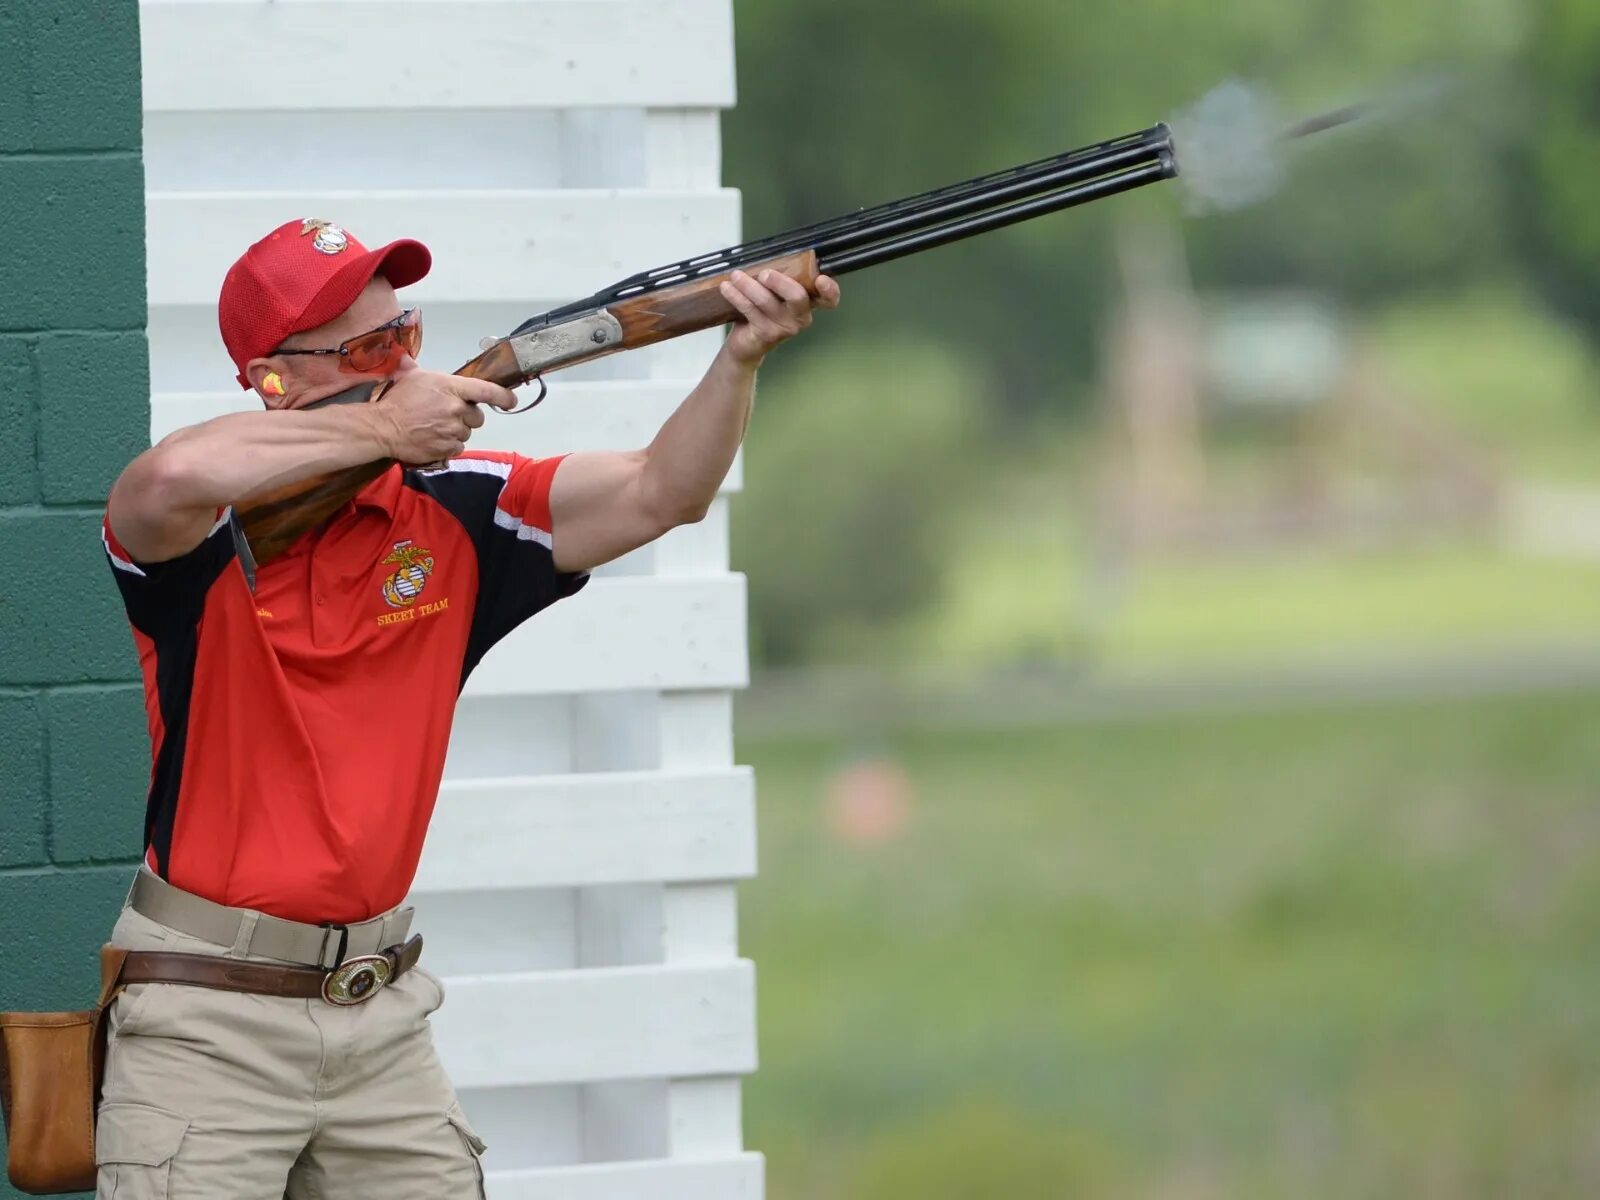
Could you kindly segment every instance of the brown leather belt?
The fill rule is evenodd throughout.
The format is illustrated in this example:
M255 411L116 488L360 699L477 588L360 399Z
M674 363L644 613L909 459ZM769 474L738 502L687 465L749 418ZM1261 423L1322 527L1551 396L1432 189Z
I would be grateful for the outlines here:
M331 971L194 954L147 951L126 952L119 979L121 985L155 982L180 984L246 993L295 998L319 998L343 1007L363 1003L416 965L422 951L421 935L375 954L349 958Z

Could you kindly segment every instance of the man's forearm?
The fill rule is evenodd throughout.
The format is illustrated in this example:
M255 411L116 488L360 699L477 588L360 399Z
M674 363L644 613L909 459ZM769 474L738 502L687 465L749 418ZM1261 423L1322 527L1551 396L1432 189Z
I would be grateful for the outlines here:
M387 456L378 428L367 405L312 412L272 412L233 414L180 430L134 460L114 483L108 502L108 517L115 535L130 554L141 561L162 561L186 552L201 540L217 509L317 475L359 465Z
M663 426L646 451L644 485L655 506L670 521L698 520L709 508L727 474L746 431L752 410L758 364L735 357L725 345L700 382Z
M127 474L162 487L168 505L181 508L217 508L309 478L383 458L388 454L371 410L361 405L343 405L312 412L268 412L231 414L178 431L131 464Z

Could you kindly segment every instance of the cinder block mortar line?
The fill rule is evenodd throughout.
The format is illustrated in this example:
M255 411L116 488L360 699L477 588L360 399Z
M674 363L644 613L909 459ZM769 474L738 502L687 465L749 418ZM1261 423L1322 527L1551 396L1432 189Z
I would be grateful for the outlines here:
M135 866L139 860L136 856L121 860L106 860L58 865L53 864L16 867L0 867L0 878L52 878L68 873L99 871L103 872L110 867Z
M43 691L62 694L103 693L138 689L142 682L136 678L81 681L59 684L46 680L0 685L0 697L20 697L39 693Z
M42 516L58 515L65 516L100 516L104 511L104 504L67 503L65 504L41 504L21 505L0 509L0 520L35 518Z
M76 158L95 161L135 159L141 157L142 150L77 148L79 149L32 149L16 151L0 151L0 161L27 161L72 159Z
M99 694L139 689L142 681L135 677L125 677L100 680L79 681L68 683L49 683L0 685L0 696L20 697L38 694L43 691L67 695L76 694Z
M133 333L143 334L147 332L147 324L129 325L109 325L90 327L8 327L0 326L0 335L31 337L62 335L75 336L91 336Z
M51 777L51 726L48 703L41 704L41 733L40 744L43 757L40 767L43 819L43 846L46 860L54 864L56 860L54 841L55 830L53 792Z
M44 493L43 466L43 414L41 400L43 382L39 364L36 340L29 339L25 342L31 380L30 421L33 436L32 494L36 506L42 502Z

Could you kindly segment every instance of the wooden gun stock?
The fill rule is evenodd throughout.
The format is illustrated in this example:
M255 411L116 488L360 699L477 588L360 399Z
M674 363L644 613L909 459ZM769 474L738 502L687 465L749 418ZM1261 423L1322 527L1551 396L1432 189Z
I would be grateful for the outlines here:
M611 305L608 310L621 323L623 330L623 349L632 349L739 320L741 315L721 296L720 286L732 273L724 272L684 284L649 293ZM807 250L741 268L745 274L758 278L763 271L770 269L800 282L814 298L819 271L816 253Z
M592 350L544 355L540 338L550 343L563 324L554 324L528 334L501 339L453 373L462 376L488 380L506 387L517 387L548 371L738 321L740 314L721 296L720 285L732 272L723 272L619 301L602 310L620 327L621 339L593 344ZM236 505L234 510L258 567L278 557L303 534L325 522L364 487L395 464L387 459L304 481ZM753 277L770 268L797 280L815 296L818 267L816 253L806 250L740 268Z

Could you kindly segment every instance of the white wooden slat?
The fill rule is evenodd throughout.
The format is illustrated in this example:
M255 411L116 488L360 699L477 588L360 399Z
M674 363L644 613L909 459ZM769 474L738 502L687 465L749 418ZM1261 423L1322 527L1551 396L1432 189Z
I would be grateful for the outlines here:
M666 380L573 383L552 379L552 396L535 411L513 417L491 412L469 444L472 449L508 451L535 457L572 451L639 449L645 447L694 386L694 381ZM154 443L178 429L230 413L261 411L261 402L253 391L237 389L224 392L156 393L151 399L151 439ZM723 485L723 492L736 492L741 488L743 455L739 455ZM704 554L684 548L697 561L711 561ZM726 527L725 513L716 518Z
M576 968L574 949L578 925L576 889L532 888L483 892L448 891L413 895L410 900L416 910L413 927L427 939L426 965L437 976L469 976L498 971L544 971Z
M566 774L578 769L574 758L572 697L555 695L510 697L464 697L458 700L445 769L446 780Z
M719 328L699 332L657 343L646 350L652 374L663 378L698 377L703 374L717 353L725 336L724 330ZM737 235L727 235L722 244L737 242Z
M663 1080L632 1080L582 1085L583 1145L582 1162L601 1163L635 1160L658 1160L668 1156L667 1116L668 1082ZM743 1149L742 1144L728 1148L735 1154ZM721 1157L716 1154L697 1157Z
M679 1079L669 1084L667 1100L667 1125L668 1141L673 1157L694 1159L714 1157L742 1149L741 1081L737 1078Z
M730 961L738 957L738 888L734 882L668 882L660 888L661 961L677 965Z
M457 1095L475 1132L489 1145L484 1165L488 1172L546 1169L593 1161L584 1152L586 1137L583 1096L587 1085L568 1084L521 1088L457 1089ZM632 1156L640 1159L665 1157L664 1152Z
M600 1164L561 1168L487 1173L489 1200L709 1200L759 1200L763 1193L764 1157L757 1153L744 1153L716 1159L654 1160Z
M435 1040L457 1086L465 1088L608 1080L744 1074L755 1068L754 973L751 963L742 960L711 966L652 966L446 977L448 1001L432 1018ZM537 1035L507 1039L506 1030L537 1031Z
M600 187L612 188L651 186L647 170L647 113L639 109L594 108L570 109L560 110L561 129L560 186L567 188ZM464 175L457 184L470 183L471 175ZM711 180L710 189L719 186L721 180ZM474 112L466 114L469 121L478 115ZM525 109L518 116L528 115Z
M719 186L721 175L720 114L714 110L666 109L656 108L644 114L644 164L649 187L680 189L711 189Z
M664 769L710 769L730 766L733 762L732 723L732 697L724 691L680 691L661 696L658 711L659 733L659 764Z
M143 104L146 111L187 110L463 108L540 108L596 104L726 108L734 99L732 13L727 0L280 0L276 3L194 3L187 0L141 0Z
M703 521L673 530L653 543L654 556L650 572L660 576L702 576L727 572L729 561L729 513L726 495L715 500ZM730 480L724 483L724 493L738 490L731 472ZM736 458L733 472L741 472L742 458Z
M656 693L647 691L585 693L571 697L573 773L653 771L659 767L659 747L655 726L659 702ZM538 772L506 772L507 777Z
M754 784L748 767L714 771L638 771L519 779L448 781L443 785L412 893L682 880L728 880L752 877L755 866Z
M143 126L146 187L151 192L250 191L295 194L314 179L319 190L370 190L375 180L425 180L432 186L459 189L617 188L647 185L647 113L633 108L461 110L415 108L376 110L147 112ZM404 130L405 178L395 179L396 129ZM713 175L705 186L716 188L719 180Z
M738 194L731 190L673 191L616 189L438 191L158 192L147 194L148 304L152 305L214 304L226 270L248 246L290 218L319 217L340 223L370 248L402 236L425 242L435 258L432 273L407 293L417 302L517 300L589 294L635 272L724 246L737 223Z
M649 883L575 889L578 897L575 966L582 968L603 968L661 964L664 960L662 950L661 884Z
M467 683L466 692L473 695L519 695L611 690L743 688L748 682L744 577L730 575L703 579L596 578L577 597L559 602L513 632L486 657Z
M664 960L676 964L725 961L737 958L737 888L732 882L675 883L664 888L661 900L662 941Z

